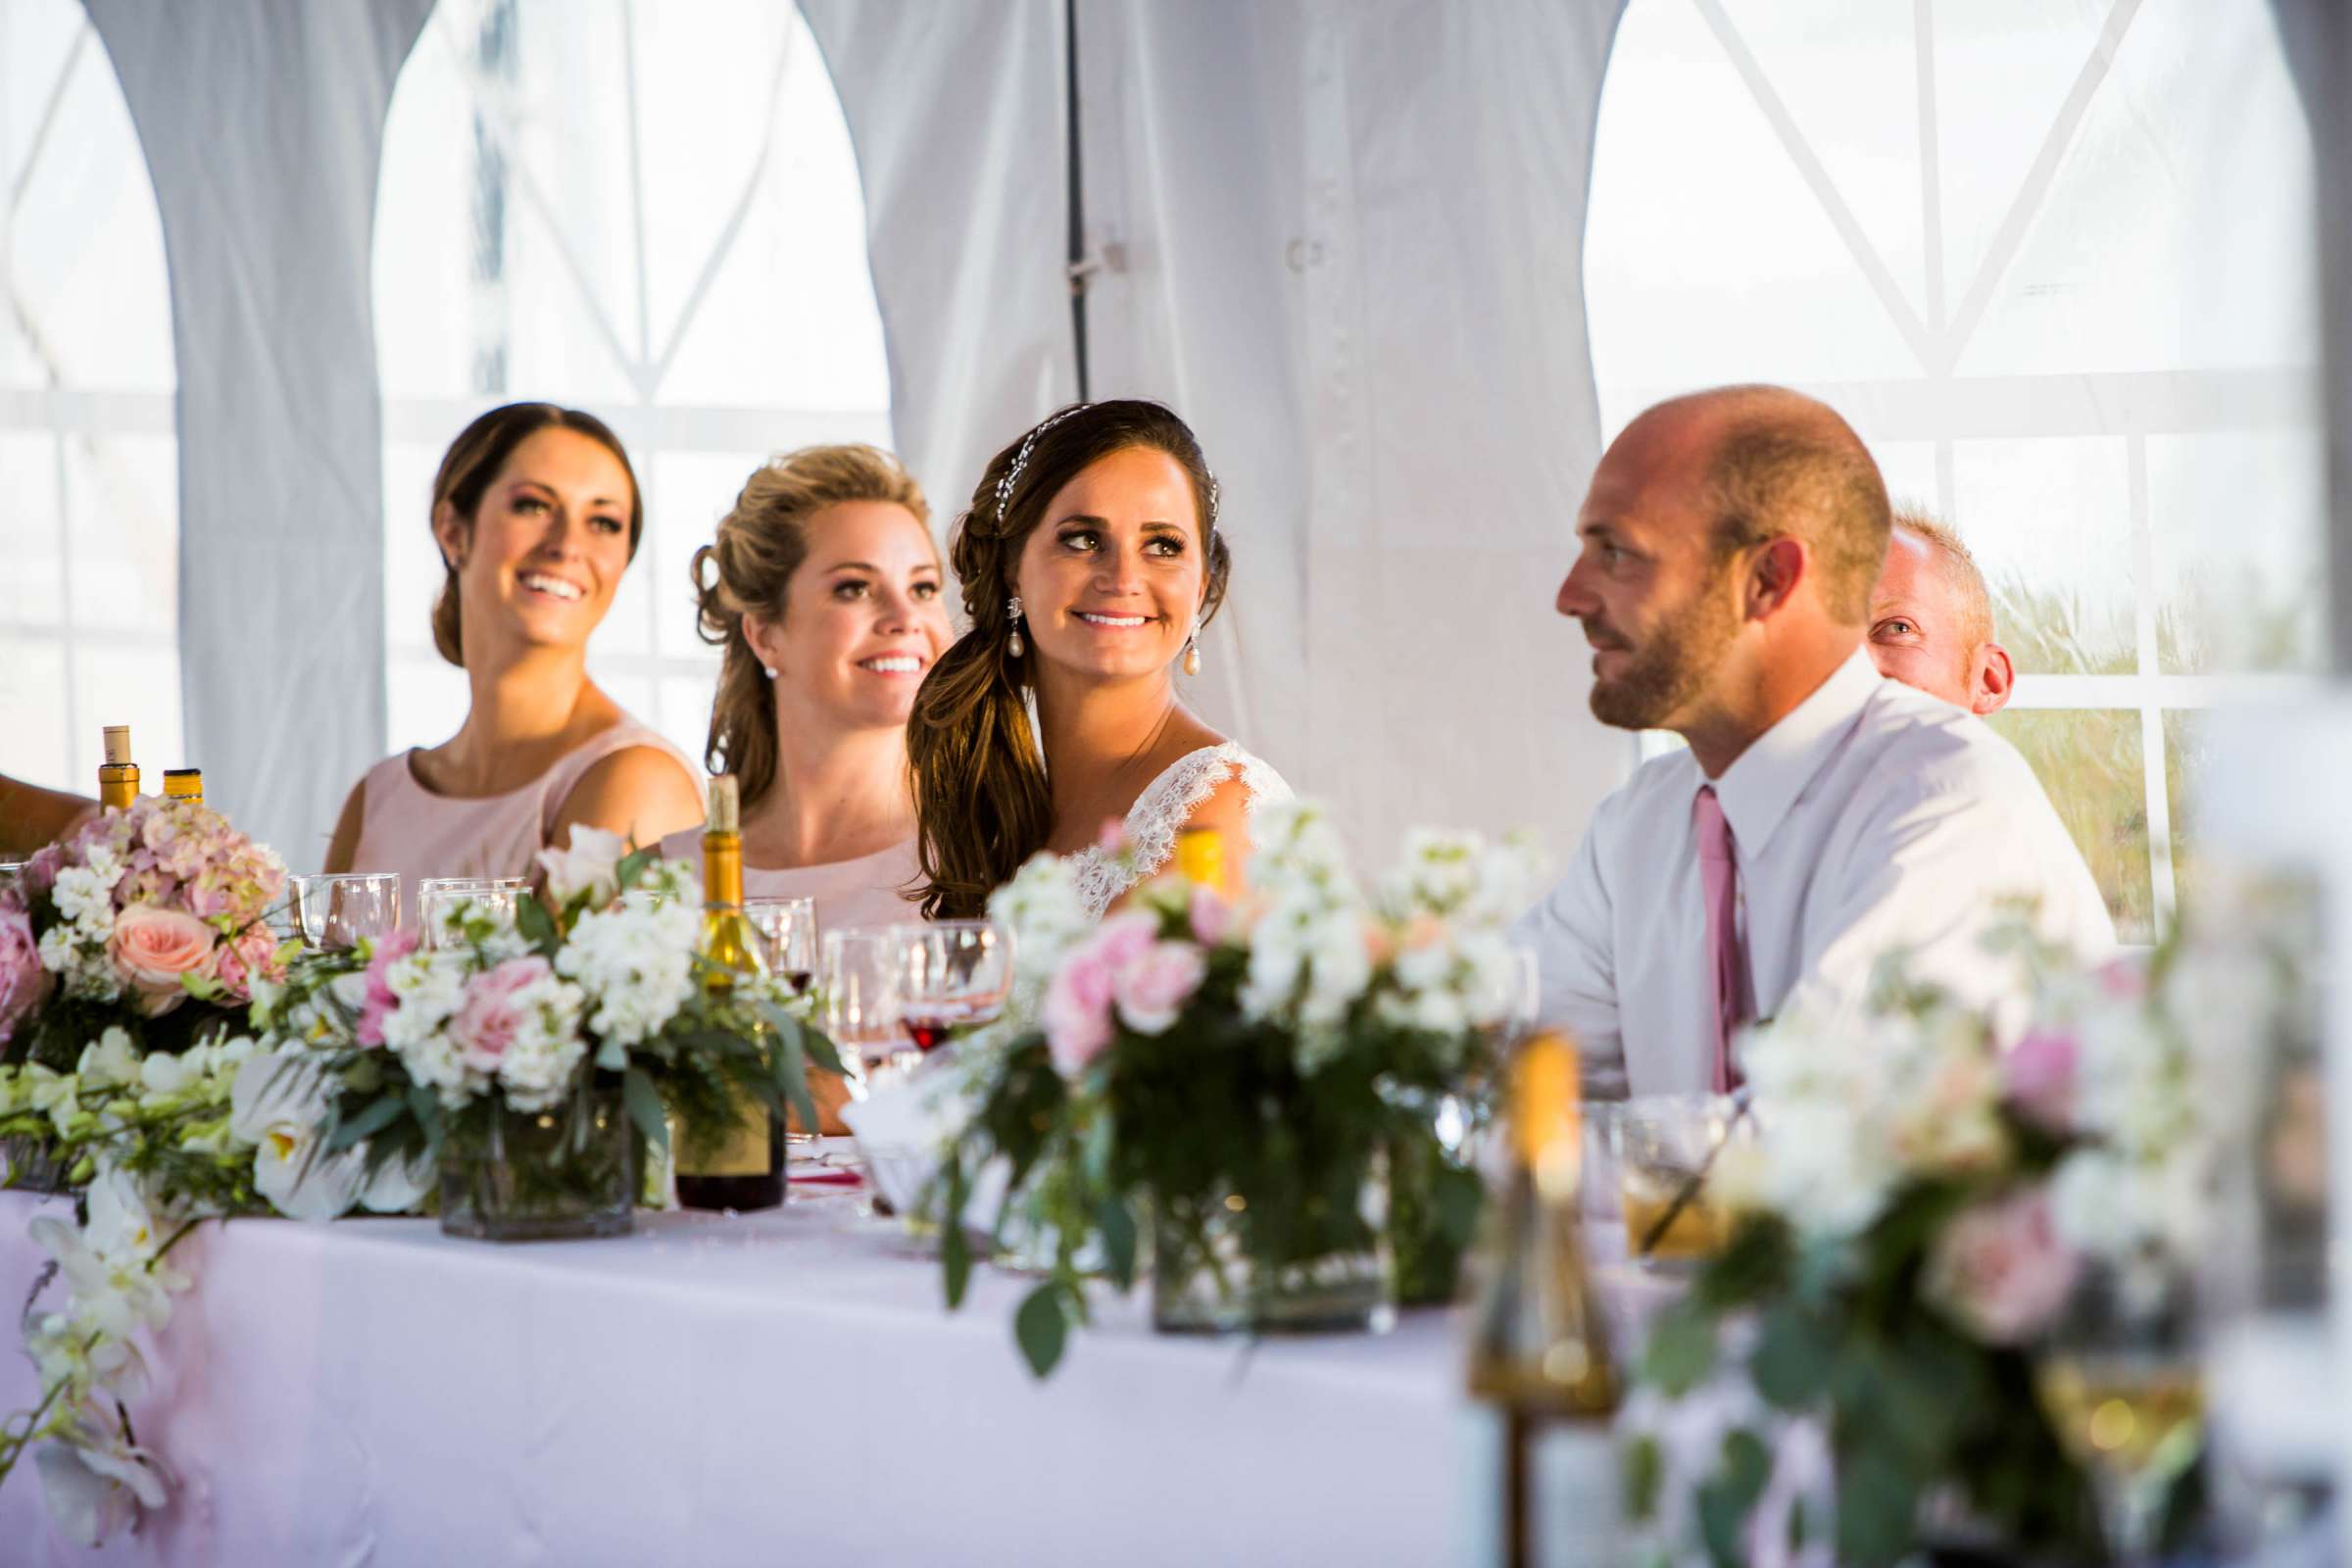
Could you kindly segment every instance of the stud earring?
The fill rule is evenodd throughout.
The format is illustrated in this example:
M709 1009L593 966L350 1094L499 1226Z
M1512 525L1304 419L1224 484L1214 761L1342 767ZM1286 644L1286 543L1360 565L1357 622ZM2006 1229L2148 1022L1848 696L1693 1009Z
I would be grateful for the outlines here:
M1016 594L1008 599L1006 609L1011 627L1007 645L1008 654L1013 659L1017 660L1025 656L1025 643L1021 633L1023 608L1021 599Z
M1197 676L1200 673L1201 662L1197 642L1197 633L1189 634L1182 661L1183 671L1188 676Z
M777 666L763 665L763 671L766 678L771 681L775 680L778 674Z

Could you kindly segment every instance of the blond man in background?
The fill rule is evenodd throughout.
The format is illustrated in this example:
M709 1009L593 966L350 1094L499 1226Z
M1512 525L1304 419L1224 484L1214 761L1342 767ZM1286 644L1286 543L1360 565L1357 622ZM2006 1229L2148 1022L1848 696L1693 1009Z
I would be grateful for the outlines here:
M1878 672L1983 717L2005 707L2015 687L2015 669L2009 653L1996 641L1990 599L1982 571L1957 534L1915 507L1896 508L1885 565L1870 598L1867 647Z

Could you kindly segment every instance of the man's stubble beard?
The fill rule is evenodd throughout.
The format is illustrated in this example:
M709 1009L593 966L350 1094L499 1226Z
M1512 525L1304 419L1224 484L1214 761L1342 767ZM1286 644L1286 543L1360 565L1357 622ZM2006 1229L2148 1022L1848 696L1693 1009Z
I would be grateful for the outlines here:
M1692 599L1648 634L1626 672L1611 678L1595 680L1589 702L1595 717L1614 728L1658 729L1707 689L1740 628L1740 613L1724 592L1729 570L1719 566Z

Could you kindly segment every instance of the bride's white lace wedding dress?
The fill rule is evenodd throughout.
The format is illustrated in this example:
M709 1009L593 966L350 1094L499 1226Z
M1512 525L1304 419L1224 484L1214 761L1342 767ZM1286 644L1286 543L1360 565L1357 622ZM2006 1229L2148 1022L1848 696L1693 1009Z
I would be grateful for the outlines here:
M1156 776L1140 794L1123 821L1130 852L1123 860L1092 846L1073 857L1078 890L1090 917L1099 917L1120 895L1162 870L1173 855L1177 833L1194 810L1238 770L1247 791L1246 810L1252 814L1264 801L1292 799L1293 791L1271 765L1231 742L1188 753Z

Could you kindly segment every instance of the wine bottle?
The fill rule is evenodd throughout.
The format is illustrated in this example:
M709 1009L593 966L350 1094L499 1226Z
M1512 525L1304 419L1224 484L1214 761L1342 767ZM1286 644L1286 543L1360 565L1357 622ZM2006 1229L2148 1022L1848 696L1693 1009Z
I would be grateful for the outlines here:
M784 1138L780 1117L758 1100L745 1095L736 1101L736 1127L715 1146L699 1149L683 1144L677 1151L677 1190L680 1204L686 1208L751 1210L778 1206L785 1198ZM710 781L707 821L703 841L705 903L701 952L707 961L704 984L712 992L727 992L742 978L765 976L758 936L742 911L742 869L738 787L734 775L718 775Z
M131 806L139 795L140 769L132 760L128 725L111 725L103 727L103 760L98 772L99 794L102 809L123 809Z
M1547 1033L1532 1038L1519 1054L1512 1078L1509 1186L1491 1241L1489 1277L1474 1314L1467 1388L1474 1398L1494 1407L1490 1432L1500 1441L1497 1557L1514 1565L1616 1562L1618 1482L1611 1426L1622 1394L1606 1323L1590 1272L1580 1214L1581 1139L1576 1054L1562 1037Z
M189 800L201 803L204 798L202 774L199 768L166 769L164 795L167 800Z
M1175 857L1177 872L1189 881L1207 887L1221 894L1225 892L1225 858L1221 833L1216 828L1189 827L1180 831L1176 842Z

